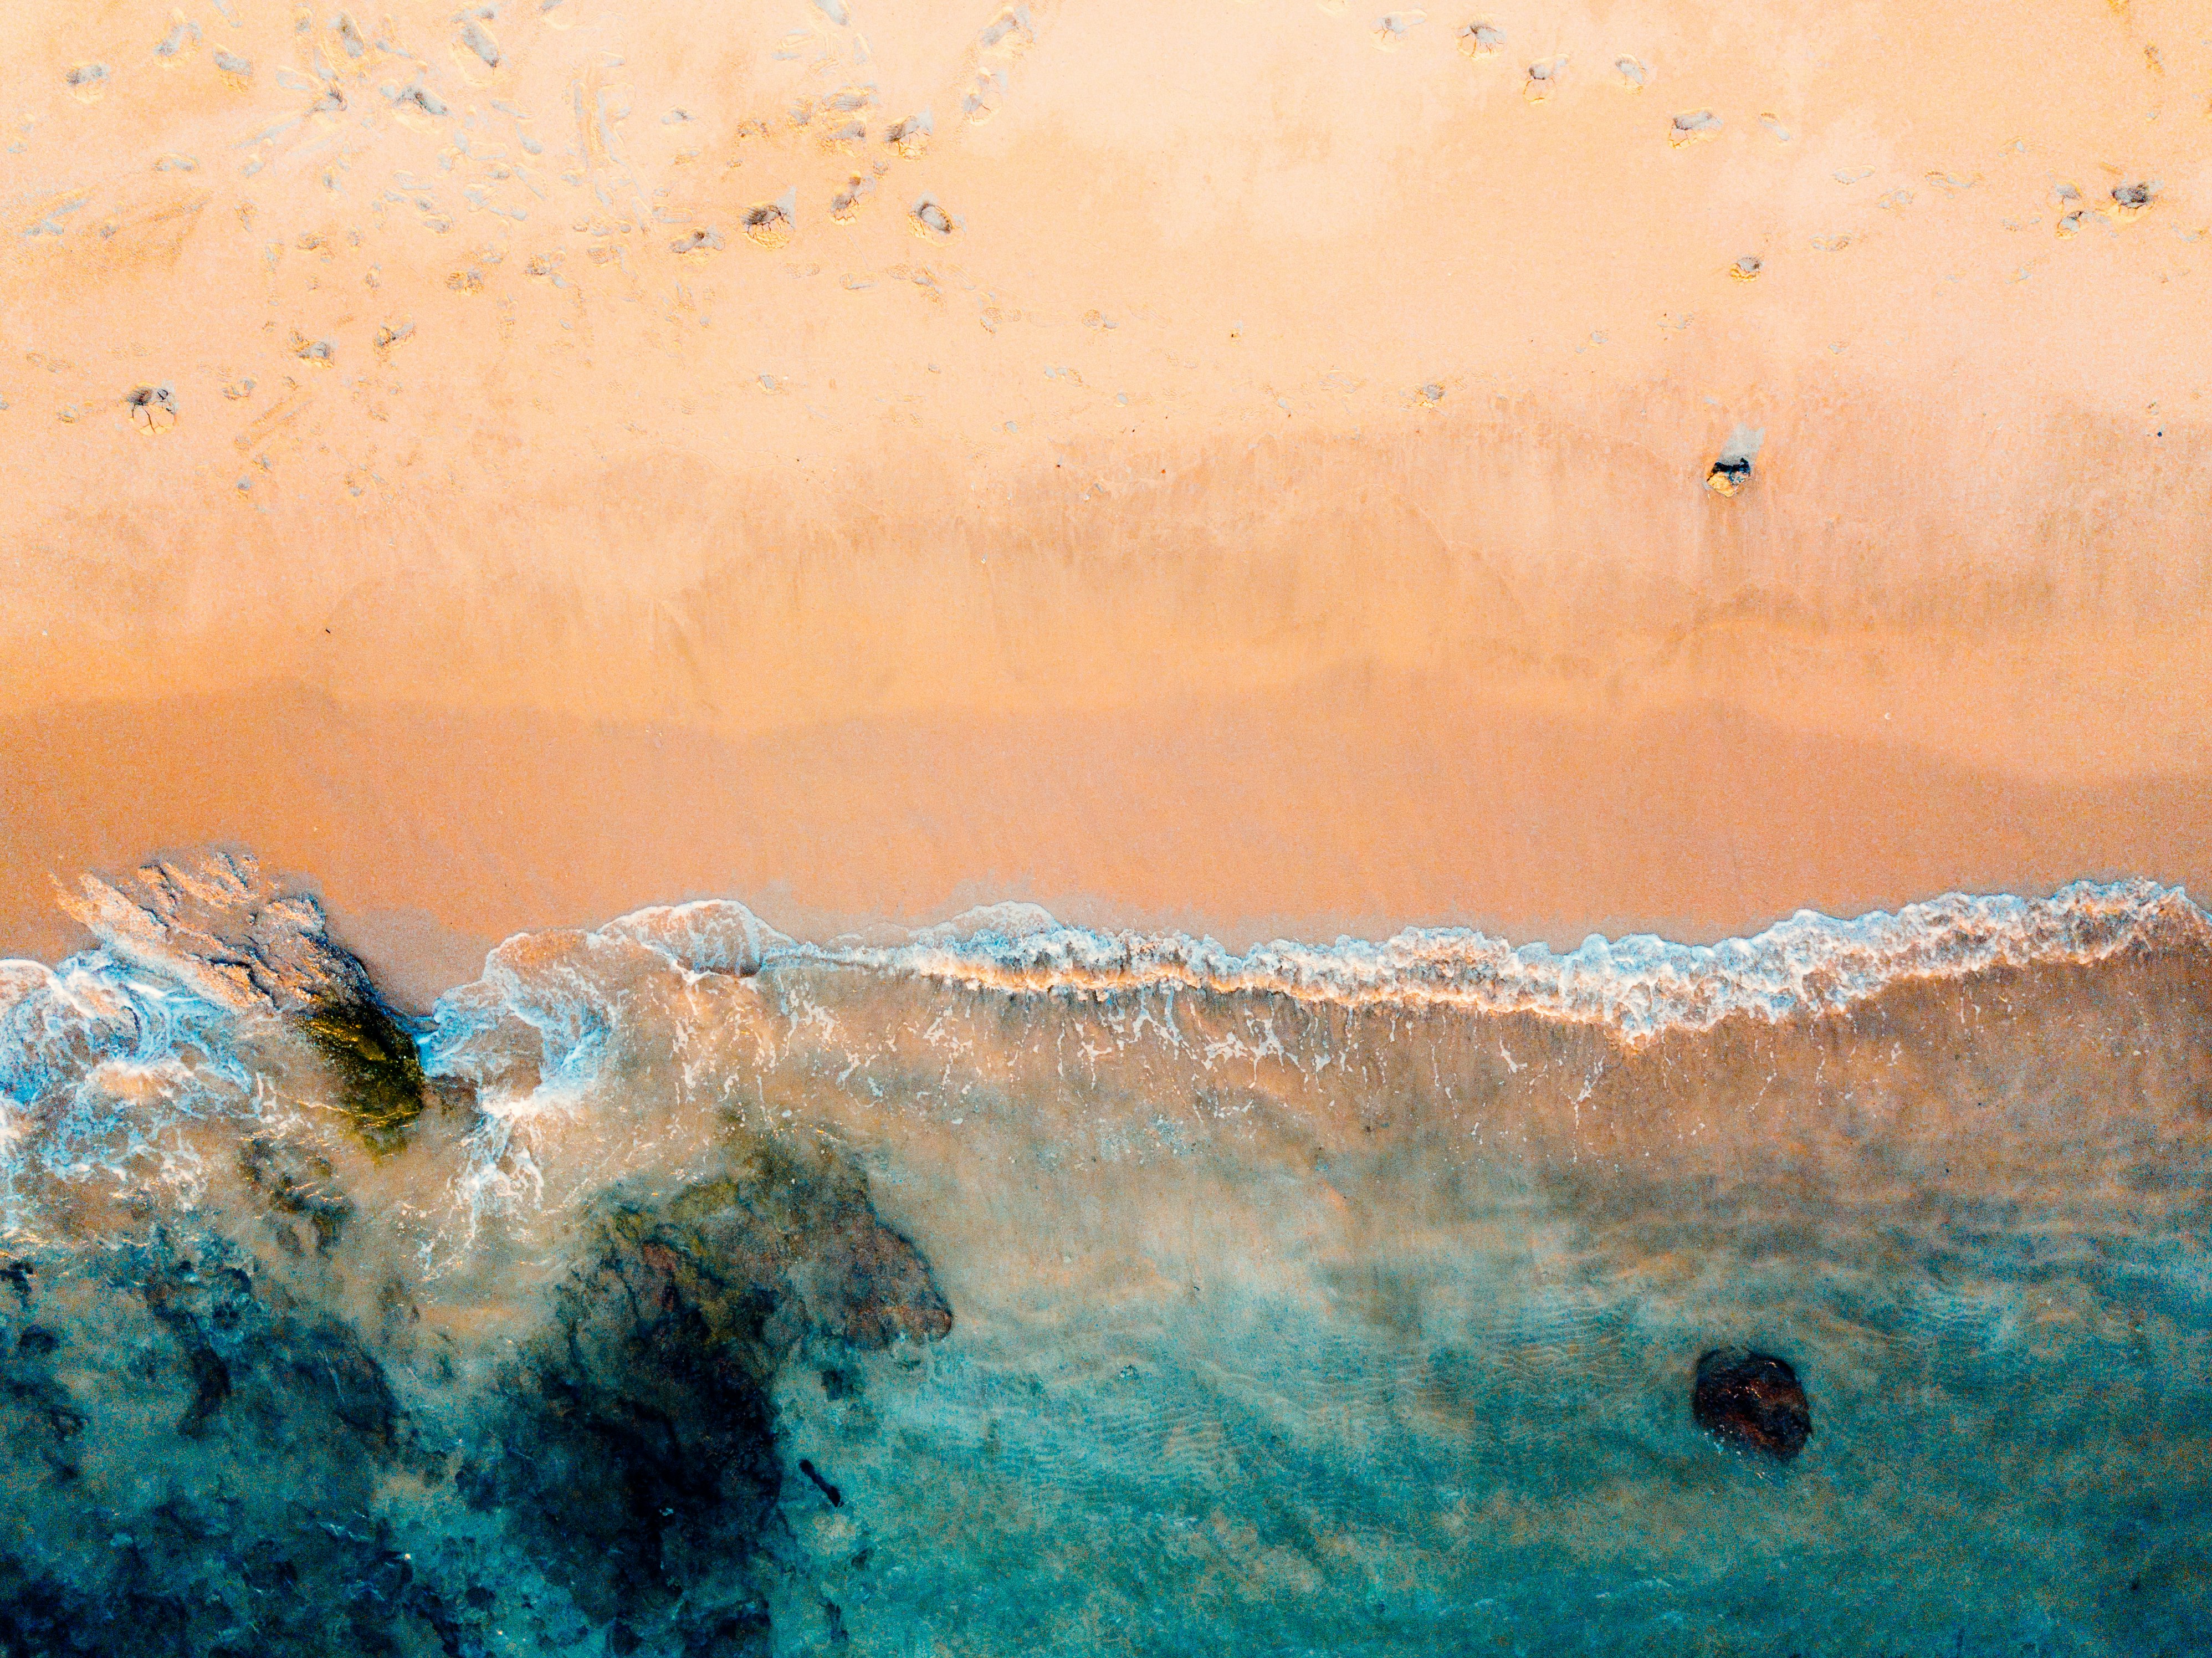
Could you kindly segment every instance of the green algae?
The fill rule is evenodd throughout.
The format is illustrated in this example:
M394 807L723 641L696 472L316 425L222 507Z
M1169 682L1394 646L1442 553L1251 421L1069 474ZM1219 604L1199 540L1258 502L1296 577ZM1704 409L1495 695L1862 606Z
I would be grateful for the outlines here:
M371 995L319 1003L302 1020L307 1033L335 1075L339 1088L336 1102L370 1150L381 1157L399 1150L423 1108L429 1084L414 1041L393 1017Z

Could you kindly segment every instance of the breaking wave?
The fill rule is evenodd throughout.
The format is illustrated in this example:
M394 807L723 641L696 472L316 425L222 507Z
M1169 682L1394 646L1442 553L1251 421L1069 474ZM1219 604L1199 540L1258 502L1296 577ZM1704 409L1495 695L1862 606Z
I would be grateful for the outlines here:
M2074 884L2045 898L1957 894L1844 920L1807 910L1753 937L1697 946L1641 934L1610 941L1595 933L1564 957L1540 943L1518 947L1470 929L1408 930L1379 943L1343 938L1328 946L1274 941L1241 955L1188 935L1104 932L1061 926L1032 906L1004 906L978 912L897 946L838 948L748 943L762 966L793 956L1020 993L1186 987L1221 994L1279 995L1351 1004L1443 1005L1490 1013L1529 1013L1608 1024L1631 1038L1710 1027L1740 1011L1770 1019L1842 1009L1909 976L1949 977L2041 963L2097 961L2149 939L2201 942L2212 936L2212 920L2179 888L2130 881ZM732 957L714 906L693 906L633 916L616 927L692 965L685 941L711 933L717 960Z

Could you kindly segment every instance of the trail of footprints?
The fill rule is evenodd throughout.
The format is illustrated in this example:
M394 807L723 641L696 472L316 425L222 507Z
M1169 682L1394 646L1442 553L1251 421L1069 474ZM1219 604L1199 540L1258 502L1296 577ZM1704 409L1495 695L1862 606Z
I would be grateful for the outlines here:
M427 124L445 142L441 169L462 174L461 205L521 223L550 195L552 161L524 110L495 96L489 107L511 120L519 155L490 140L471 106L462 119L440 83L457 77L471 91L492 91L511 58L506 34L537 24L562 28L562 0L533 0L526 8L495 1L453 15L442 59L400 40L387 20L367 24L349 9L321 15L303 3L293 14L296 63L274 67L267 78L301 99L294 112L246 138L240 173L251 178L275 155L296 150L331 156L324 181L332 188L360 144L338 123L380 108L401 125ZM938 137L934 108L884 111L876 82L861 73L871 56L853 0L810 0L817 22L787 33L774 56L836 83L788 105L788 129L811 136L820 152L854 162L825 203L830 222L851 225L884 189L895 162L924 161ZM1574 52L1520 57L1503 25L1481 15L1431 32L1430 13L1407 9L1374 15L1366 26L1376 47L1392 52L1446 39L1483 75L1517 64L1522 100L1540 106L1572 84ZM981 124L1006 105L1018 64L1039 45L1054 0L1026 0L996 9L971 39L947 99L959 123ZM643 229L670 216L619 173L605 87L587 74L574 94L580 143L560 182L592 189L610 216L592 229ZM2115 181L2094 199L2072 180L2053 181L2057 237L2069 240L2093 223L2124 227L2153 210L2164 185L2155 178ZM177 70L200 57L235 91L252 91L265 77L251 57L228 48L179 9L149 52L158 69ZM773 252L790 247L802 228L796 186L739 210L733 229L750 244ZM441 182L395 170L374 207L412 211L424 228L443 234L456 220ZM934 194L922 190L902 202L906 228L923 243L943 246L957 237L965 221ZM1661 132L1670 147L1686 149L1720 137L1729 127L1723 112L1704 106L1667 112ZM137 386L121 399L134 424L150 433L174 428L180 412L173 387ZM668 254L689 265L721 252L729 243L710 212L668 237ZM94 104L110 89L118 71L103 62L73 62L60 75L71 97ZM1595 77L1629 94L1641 93L1658 78L1651 62L1622 52ZM64 234L75 200L46 205L23 234ZM313 367L331 365L337 346L294 334L293 355ZM1752 282L1767 269L1766 256L1747 252L1726 266L1729 277ZM385 321L376 337L380 361L412 331L411 322ZM1950 195L1973 187L1980 179L1929 172L1928 180ZM1771 111L1756 122L1777 143L1792 143L1794 133ZM1858 232L1812 239L1815 250L1838 252L1862 238ZM739 122L736 143L772 137L766 121ZM1877 206L1902 211L1914 194L1902 186L1882 196ZM158 170L196 171L194 158L171 155L154 164ZM448 284L466 292L483 285L478 270L468 266ZM1850 187L1872 176L1866 168L1835 172L1837 183ZM986 299L978 314L988 330L1007 314ZM662 125L681 129L696 118L680 107L662 116ZM639 201L635 213L622 214L613 198L625 189ZM1323 11L1351 18L1345 0L1320 0ZM2164 73L2154 46L2145 48L2148 73ZM927 296L942 297L932 277Z

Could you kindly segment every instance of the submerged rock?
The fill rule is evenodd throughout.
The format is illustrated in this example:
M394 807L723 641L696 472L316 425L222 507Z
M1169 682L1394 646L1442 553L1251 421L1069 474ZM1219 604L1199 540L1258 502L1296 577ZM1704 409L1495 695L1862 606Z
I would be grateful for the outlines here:
M765 1596L740 1570L769 1533L781 1482L768 1391L786 1358L810 1335L860 1352L947 1334L952 1315L920 1252L877 1217L858 1174L826 1156L810 1163L771 1147L736 1173L685 1189L664 1206L620 1206L600 1221L585 1259L558 1292L556 1317L507 1374L497 1434L454 1475L471 1509L500 1510L513 1537L595 1619L616 1619L641 1639L660 1625L685 1649L711 1637L710 1650L741 1652L768 1625Z
M1692 1395L1692 1413L1698 1425L1723 1443L1786 1462L1797 1455L1812 1433L1810 1405L1793 1368L1782 1358L1731 1345L1706 1351L1698 1361Z
M392 1280L369 1297L346 1287L370 1265L330 1166L262 1138L240 1152L250 1187L319 1242L267 1255L182 1218L155 1223L139 1240L9 1261L0 1273L0 1426L13 1455L0 1466L0 1654L484 1654L526 1629L526 1647L675 1655L766 1653L789 1537L780 1509L785 1461L770 1392L789 1357L859 1378L867 1353L946 1334L953 1315L921 1252L879 1218L849 1161L769 1145L732 1152L720 1174L665 1196L612 1197L596 1209L519 1339L469 1314L422 1321L438 1286Z

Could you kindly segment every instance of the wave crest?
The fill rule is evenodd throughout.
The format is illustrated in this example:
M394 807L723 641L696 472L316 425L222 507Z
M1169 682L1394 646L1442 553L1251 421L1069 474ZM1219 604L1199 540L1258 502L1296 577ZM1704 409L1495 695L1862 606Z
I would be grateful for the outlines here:
M1564 956L1540 944L1518 946L1471 929L1409 930L1377 942L1344 938L1329 946L1277 940L1238 955L1210 938L1057 926L925 933L899 946L792 946L765 959L800 958L1024 993L1187 988L1218 993L1282 994L1303 1000L1457 1006L1484 1012L1529 1012L1613 1025L1631 1037L1709 1028L1737 1011L1778 1020L1800 1011L1838 1011L1905 977L1946 977L2045 963L2096 961L2152 941L2212 941L2212 922L2180 888L2139 880L2070 884L2047 898L1956 894L1844 920L1806 910L1751 938L1687 945L1646 934L1610 940L1595 934Z

